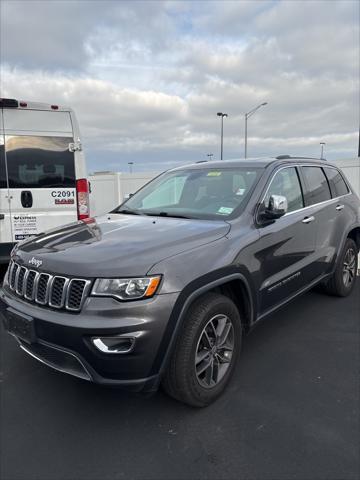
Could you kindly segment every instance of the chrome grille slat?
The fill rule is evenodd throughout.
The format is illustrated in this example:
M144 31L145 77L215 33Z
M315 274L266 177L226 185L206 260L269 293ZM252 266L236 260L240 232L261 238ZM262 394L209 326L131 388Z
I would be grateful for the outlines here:
M9 274L9 284L11 289L13 290L15 287L15 282L16 270L18 267L18 265L14 262L12 262L12 263Z
M35 302L40 304L45 306L48 302L49 290L49 285L52 277L50 274L44 273L40 273L38 279L35 292Z
M84 299L88 292L89 287L91 282L88 280L76 278L70 279L70 281L68 286L65 307L69 310L73 311L77 311L81 309ZM80 283L83 287L78 287ZM77 286L75 289L75 285Z
M16 289L16 293L21 296L23 295L24 285L25 276L27 271L27 268L23 267L18 268L17 272Z
M91 281L86 279L74 278L70 278L59 275L52 275L46 272L39 272L21 265L11 260L8 270L8 286L16 295L25 299L30 302L34 302L42 306L47 306L58 309L65 309L74 312L79 312L89 292Z
M24 295L25 299L32 301L34 300L35 292L35 288L39 274L37 271L29 269L28 272L26 280L26 284L24 290Z
M49 298L49 306L56 308L61 308L64 306L66 295L67 297L68 285L70 280L68 278L61 276L54 276L51 282Z

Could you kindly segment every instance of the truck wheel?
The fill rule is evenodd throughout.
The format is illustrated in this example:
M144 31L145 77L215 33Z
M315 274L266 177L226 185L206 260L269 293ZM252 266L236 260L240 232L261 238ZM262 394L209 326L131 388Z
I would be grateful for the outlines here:
M239 312L233 301L224 295L213 293L208 293L203 296L192 305L189 310L183 326L177 338L175 347L166 370L162 383L163 387L168 394L178 400L195 407L204 407L213 402L223 391L228 383L235 366L241 346L242 328Z
M348 238L346 242L335 271L333 275L328 282L325 283L323 288L327 294L343 297L348 296L352 291L355 285L358 266L358 250L356 244L352 239Z

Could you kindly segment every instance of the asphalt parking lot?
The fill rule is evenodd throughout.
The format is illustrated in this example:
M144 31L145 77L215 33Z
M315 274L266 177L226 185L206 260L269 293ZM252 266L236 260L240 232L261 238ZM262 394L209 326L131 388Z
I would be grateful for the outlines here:
M2 374L1 423L1 478L5 480L104 479L358 479L360 472L359 433L360 352L359 348L360 281L356 291L347 299L327 297L315 292L308 293L263 322L245 339L240 361L232 382L225 395L209 408L201 410L192 409L170 399L161 392L149 398L102 388L51 370L25 354L17 346L14 340L1 330Z

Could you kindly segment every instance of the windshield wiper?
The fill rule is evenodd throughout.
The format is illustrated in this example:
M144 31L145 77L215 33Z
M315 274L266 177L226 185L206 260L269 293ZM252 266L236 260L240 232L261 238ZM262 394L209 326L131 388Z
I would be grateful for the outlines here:
M167 212L161 211L163 212L144 212L145 215L150 216L155 216L166 217L177 218L188 219L193 218L183 215L174 213L174 214Z
M122 210L118 210L113 213L117 213L124 214L135 215L141 215L141 213L137 211L128 209L120 209Z

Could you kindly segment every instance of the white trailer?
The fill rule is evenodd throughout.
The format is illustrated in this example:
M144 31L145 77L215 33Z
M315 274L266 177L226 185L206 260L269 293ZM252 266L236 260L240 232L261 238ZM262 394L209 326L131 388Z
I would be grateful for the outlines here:
M160 173L158 172L150 172L128 173L105 171L107 172L96 172L88 177L89 178L91 191L90 198L90 209L93 216L101 215L109 212L122 203L129 195L134 193Z

